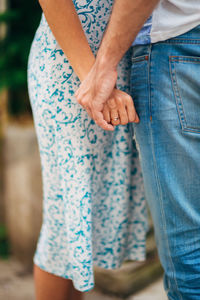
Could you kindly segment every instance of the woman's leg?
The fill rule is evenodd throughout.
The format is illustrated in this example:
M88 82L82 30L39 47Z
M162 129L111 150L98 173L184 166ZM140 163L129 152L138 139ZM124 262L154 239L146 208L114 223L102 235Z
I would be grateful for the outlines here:
M83 292L81 292L75 289L72 283L70 298L68 299L73 300L82 300L83 298Z
M72 282L71 280L60 277L47 272L41 269L40 269L35 263L33 268L34 276L35 290L36 300L72 300L74 299L79 300L78 296L73 298L72 299L70 295L72 287Z

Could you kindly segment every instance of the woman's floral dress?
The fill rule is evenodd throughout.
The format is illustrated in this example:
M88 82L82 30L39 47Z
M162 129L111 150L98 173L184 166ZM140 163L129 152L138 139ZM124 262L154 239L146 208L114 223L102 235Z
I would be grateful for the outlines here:
M67 58L64 54L52 33L43 14L31 47L28 64L28 88L40 153L43 183L43 221L34 258L34 263L44 270L62 277L71 279L76 289L83 291L88 291L94 287L93 265L97 265L103 268L118 268L124 260L145 260L145 235L148 228L142 176L139 164L138 156L133 138L132 126L117 126L114 132L105 131L96 125L77 102L74 95L80 83ZM96 54L112 8L113 0L73 0L92 51ZM128 53L119 64L117 85L122 90L129 92L130 53Z

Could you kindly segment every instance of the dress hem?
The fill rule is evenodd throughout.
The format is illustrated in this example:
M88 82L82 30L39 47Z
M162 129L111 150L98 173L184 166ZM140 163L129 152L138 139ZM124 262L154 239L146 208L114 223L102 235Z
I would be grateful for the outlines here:
M72 276L61 274L58 272L53 271L53 272L47 267L42 264L37 260L36 256L34 256L33 259L34 264L44 271L54 275L56 276L63 277L61 278L72 280L72 282L75 288L80 291L83 292L87 292L91 290L95 287L95 283L91 283L91 287L87 289L83 289L79 287L76 283L76 281ZM119 269L124 262L129 261L141 261L141 262L146 260L146 256L145 254L143 255L135 257L133 256L127 257L123 259L124 260L115 267L109 266L110 267L103 266L102 267L100 262L98 263L93 262L93 266L99 267L103 269L110 270L112 270Z

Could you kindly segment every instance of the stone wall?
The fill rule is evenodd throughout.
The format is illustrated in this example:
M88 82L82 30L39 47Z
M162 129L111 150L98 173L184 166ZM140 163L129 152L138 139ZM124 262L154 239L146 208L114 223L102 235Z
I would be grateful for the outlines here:
M21 126L15 124L7 126L5 131L4 140L4 191L5 209L6 225L8 232L12 253L21 260L28 264L32 262L32 258L40 228L42 219L42 180L38 146L34 128L32 125L26 126Z
M4 206L3 193L3 189L4 185L2 172L3 168L3 151L2 147L3 139L4 127L6 123L7 117L7 91L5 90L1 91L0 92L0 224L2 224L5 222L4 213ZM0 24L0 40L1 40L5 37L6 33L6 25L4 24ZM0 13L4 12L6 10L7 4L7 0L0 0Z
M7 6L7 0L0 0L0 12L4 12L6 10ZM0 38L3 38L5 36L6 32L6 26L5 24L1 24L0 27Z

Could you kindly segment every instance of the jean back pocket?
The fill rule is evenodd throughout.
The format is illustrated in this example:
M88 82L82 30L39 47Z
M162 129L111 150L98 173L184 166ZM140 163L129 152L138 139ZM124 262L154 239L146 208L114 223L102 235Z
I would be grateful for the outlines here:
M183 131L188 132L200 133L200 57L182 56L170 56L169 60L171 77L173 89L176 101L177 108L181 125Z

